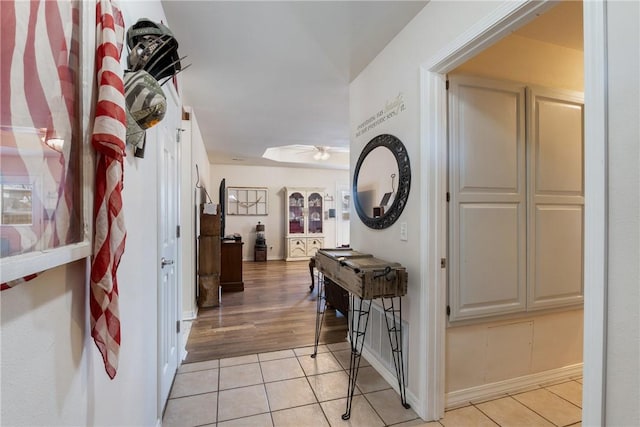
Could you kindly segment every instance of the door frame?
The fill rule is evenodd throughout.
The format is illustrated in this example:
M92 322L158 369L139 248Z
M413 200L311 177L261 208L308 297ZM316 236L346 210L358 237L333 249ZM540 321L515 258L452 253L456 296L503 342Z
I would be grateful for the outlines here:
M427 397L419 410L429 420L443 418L445 405L445 353L447 270L440 267L442 259L447 259L447 110L446 73L463 63L512 31L558 3L551 1L540 2L525 1L521 2L505 2L420 66L420 147L420 178L425 188L420 207L427 219L420 249L421 259L425 260L421 274L420 325L427 325L421 338L420 351L424 361L426 378L419 382L420 394ZM585 111L585 232L584 276L585 280L583 371L583 412L582 421L584 425L602 425L604 421L604 393L606 324L607 260L607 219L606 154L607 150L606 119L607 86L606 81L606 1L584 1L583 6L585 68L584 75Z

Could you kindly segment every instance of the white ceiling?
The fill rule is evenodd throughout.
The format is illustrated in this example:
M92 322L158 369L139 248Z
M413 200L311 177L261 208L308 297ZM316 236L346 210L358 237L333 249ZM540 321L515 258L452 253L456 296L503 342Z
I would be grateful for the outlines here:
M179 41L179 54L189 56L182 64L193 64L181 75L184 104L194 109L210 161L220 164L282 164L261 157L267 148L279 146L312 146L349 147L349 124L348 85L406 24L423 8L427 1L193 1L162 0L169 26ZM582 50L582 3L578 1L563 1L557 6L515 32L519 35ZM313 151L298 150L301 156L317 167L339 167L328 161L313 161ZM281 159L292 159L290 147ZM344 153L336 153L331 159L345 159Z
M189 56L182 64L194 64L182 73L182 93L185 104L194 109L210 159L216 163L255 164L279 164L261 157L267 147L291 145L349 147L349 133L348 84L425 5L427 1L256 1L164 1L163 5L169 26L179 42L179 54ZM315 161L320 168L329 162Z

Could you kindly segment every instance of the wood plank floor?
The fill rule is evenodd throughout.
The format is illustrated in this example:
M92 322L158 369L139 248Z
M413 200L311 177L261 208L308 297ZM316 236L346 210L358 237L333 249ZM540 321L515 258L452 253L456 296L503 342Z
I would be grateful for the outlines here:
M307 262L266 261L268 262L243 262L244 292L223 292L221 307L200 309L197 319L193 321L186 348L188 353L185 363L187 363L314 345L315 332L317 285L313 292L309 292L310 278ZM347 319L333 309L328 309L325 314L320 343L333 343L345 341L347 333Z

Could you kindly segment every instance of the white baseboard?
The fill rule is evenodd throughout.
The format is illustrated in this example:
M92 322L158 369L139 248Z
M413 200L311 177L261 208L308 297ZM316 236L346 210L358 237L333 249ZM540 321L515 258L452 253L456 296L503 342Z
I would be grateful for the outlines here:
M195 309L183 311L181 320L186 321L191 320L195 320L197 317L198 311L198 307L196 306L193 308Z
M445 405L447 409L470 403L476 401L484 400L511 393L517 392L530 387L552 382L564 380L582 376L583 368L583 363L577 364L533 374L469 388L446 393L445 398Z
M367 361L385 380L398 394L398 404L400 404L400 392L397 378L395 373L386 368L383 363L381 363L371 351L363 346L362 355ZM407 403L413 408L417 408L419 404L419 400L417 398L407 387L405 390Z
M179 364L186 359L188 353L186 347L190 332L192 325L192 321L187 320L183 320L181 323L181 347L179 357Z

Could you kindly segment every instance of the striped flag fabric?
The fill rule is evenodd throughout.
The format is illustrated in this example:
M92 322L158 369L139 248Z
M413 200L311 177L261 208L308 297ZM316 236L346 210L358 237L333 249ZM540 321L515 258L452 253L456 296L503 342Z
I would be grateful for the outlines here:
M123 75L120 59L124 37L124 23L121 12L108 0L98 0L96 7L96 21L97 25L96 42L97 46L96 55L98 94L92 139L92 144L96 153L96 165L94 207L94 257L92 263L90 277L90 298L91 334L103 358L106 372L112 380L116 375L121 341L118 296L117 270L125 247L126 233L122 201L123 180L126 133L126 120Z
M80 18L78 1L4 1L0 2L1 31L0 94L0 184L2 188L2 217L0 222L1 256L5 257L60 247L81 240L80 182L75 177L78 167L81 139L78 110L80 102L78 88ZM0 284L1 291L33 279L38 274L31 274L22 278ZM11 200L11 192L24 194L22 200ZM18 204L23 206L8 206L8 199L14 205Z

